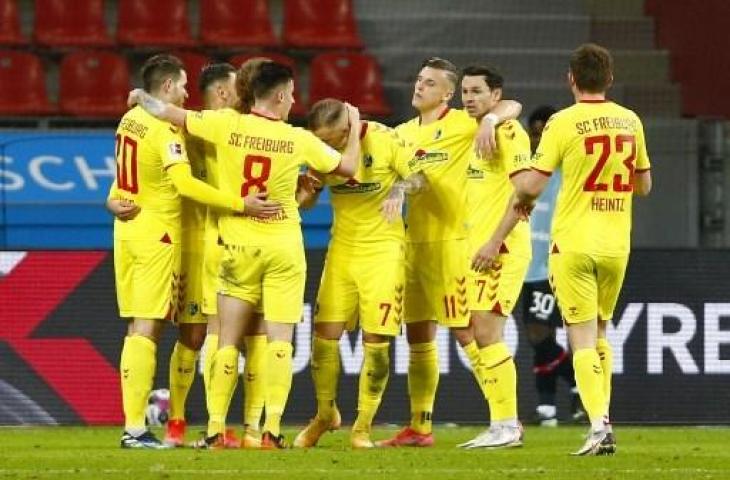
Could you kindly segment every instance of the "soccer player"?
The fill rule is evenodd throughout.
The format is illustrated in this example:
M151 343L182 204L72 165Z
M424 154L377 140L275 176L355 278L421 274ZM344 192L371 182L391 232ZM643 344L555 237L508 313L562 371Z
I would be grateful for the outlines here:
M217 111L192 112L159 100L138 89L130 93L130 102L136 102L160 118L187 128L188 132L216 145L220 167L220 186L224 191L245 196L257 192L282 205L281 212L264 220L226 214L219 218L220 235L224 250L220 268L218 310L221 326L218 349L213 358L207 437L197 446L217 448L222 446L226 415L237 379L236 368L239 352L238 346L259 302L263 303L268 338L267 365L266 417L261 448L284 448L286 443L280 431L280 422L292 383L292 340L294 324L301 320L306 266L298 208L295 197L299 166L306 165L317 171L350 177L356 173L359 159L359 115L356 109L349 107L351 127L346 148L342 155L316 138L311 132L288 125L286 121L293 102L293 74L289 67L273 62L263 62L251 79L249 88L256 100L250 113L233 117Z
M517 302L531 256L529 223L520 221L517 214L510 206L515 182L528 171L530 162L529 137L517 120L509 120L497 126L496 137L499 150L489 159L474 155L469 170L469 212L468 216L470 253L474 256L473 269L469 272L471 318L469 327L455 330L455 334L461 346L468 351L477 346L481 363L475 372L489 405L490 425L488 430L460 446L467 448L495 448L522 446L522 427L517 416L517 379L515 363L504 339L504 328L507 318ZM461 92L462 102L469 116L478 121L488 115L501 99L504 81L502 76L495 68L487 66L469 66L462 71Z
M165 446L145 427L145 410L155 371L157 342L165 320L175 320L178 308L177 296L180 285L180 261L182 196L221 208L240 212L244 211L244 199L219 191L193 177L180 129L155 118L140 108L133 108L123 116L117 129L115 150L117 175L108 196L122 207L131 208L132 218L116 218L114 226L114 252L117 298L121 317L131 319L121 355L120 367L125 423L120 445L124 448L161 448ZM181 106L186 97L186 74L179 59L168 55L158 55L146 60L141 73L147 96Z
M517 102L506 102L496 107L478 123L464 111L448 108L458 82L458 71L450 61L432 57L423 63L415 83L412 104L419 112L419 116L395 128L401 137L417 146L416 168L419 172L394 185L384 211L399 210L404 191L415 191L414 181L423 176L427 179L428 189L420 194L411 196L406 219L406 277L404 318L410 351L408 380L411 409L411 423L393 438L377 443L382 446L429 446L433 444L432 415L439 374L435 337L437 322L452 329L467 328L469 324L468 283L469 259L465 223L469 207L467 203L467 171L475 142L482 153L492 146L494 127L504 120L517 117L521 108ZM479 361L478 347L466 351L475 367Z
M370 436L371 426L389 378L389 348L392 337L399 333L403 308L404 278L404 226L400 217L391 223L381 216L380 208L394 183L400 178L407 178L414 172L410 165L414 157L415 147L401 139L394 130L373 121L362 121L356 126L360 135L362 160L357 174L349 178L328 175L323 181L330 189L334 218L331 238L316 302L311 369L317 400L317 414L307 427L299 433L294 442L294 447L313 447L325 432L339 427L340 415L336 403L340 366L339 341L345 329L353 330L359 322L363 332L364 357L359 381L358 414L351 433L351 445L355 448L374 448ZM312 106L308 116L309 129L324 142L340 151L345 149L350 128L346 104L334 99L324 99ZM313 205L315 197L306 201Z
M538 401L535 416L537 423L542 426L557 426L556 390L558 377L562 378L570 388L572 418L575 422L585 417L576 386L571 354L556 342L556 329L562 327L562 318L548 280L548 259L550 236L550 227L561 176L555 171L538 199L532 212L530 220L532 247L532 259L526 276L520 301L528 340L534 351L533 364ZM531 151L534 153L539 143L544 126L556 110L550 106L540 106L529 115L527 125L530 138Z
M650 165L641 121L634 112L606 99L606 92L613 82L613 60L608 50L595 44L583 44L571 54L568 81L577 103L551 116L534 157L533 170L521 178L517 186L514 208L522 213L530 210L556 168L562 169L562 181L553 220L549 261L550 280L567 328L579 394L591 424L588 438L575 455L597 455L615 453L615 438L609 423L609 408L611 393L612 351L606 337L607 324L611 319L624 276L630 248L632 195L647 195L651 188Z

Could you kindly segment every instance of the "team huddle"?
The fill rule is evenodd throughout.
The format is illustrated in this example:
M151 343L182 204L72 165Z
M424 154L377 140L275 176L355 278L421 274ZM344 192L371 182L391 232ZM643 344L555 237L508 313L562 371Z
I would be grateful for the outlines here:
M162 448L185 445L185 400L193 380L197 355L202 347L208 424L205 436L191 445L200 448L288 448L280 426L292 384L292 341L295 324L301 321L306 271L299 210L315 205L322 190L329 187L334 218L314 314L311 365L317 408L315 417L293 440L292 447L313 447L326 432L341 427L336 395L340 370L339 341L345 330L362 329L363 353L356 418L349 438L353 448L433 445L432 415L439 378L435 327L448 326L465 352L490 414L488 429L458 447L493 449L522 446L524 431L517 412L517 372L504 338L505 322L519 300L533 253L529 221L537 200L557 169L562 175L548 244L542 246L550 287L529 289L537 304L554 293L573 353L570 377L592 426L577 455L614 454L617 444L609 419L612 355L605 333L619 294L629 254L632 196L649 194L651 179L642 124L634 112L605 99L613 78L610 52L588 43L572 54L567 78L577 103L545 119L542 137L533 154L529 136L517 120L522 105L502 98L503 77L490 66L469 66L460 71L449 61L434 57L421 64L411 102L419 115L395 128L361 119L357 108L337 99L323 99L310 107L307 130L287 124L294 88L292 69L264 58L251 59L237 69L225 63L206 66L199 79L205 110L184 110L187 78L181 61L169 55L155 55L142 66L143 88L130 92L130 109L121 120L116 135L117 175L106 204L116 218L113 237L119 315L130 320L120 364L125 423L122 448ZM391 439L372 440L371 428L389 378L389 345L404 325L409 348L408 383L411 415L409 424ZM178 338L170 360L170 415L163 443L145 426L145 409L153 381L160 332L168 320L178 325ZM239 352L245 352L243 435L225 425L238 374ZM564 353L547 334L535 342L536 357L552 372L564 361ZM459 88L464 110L448 107Z

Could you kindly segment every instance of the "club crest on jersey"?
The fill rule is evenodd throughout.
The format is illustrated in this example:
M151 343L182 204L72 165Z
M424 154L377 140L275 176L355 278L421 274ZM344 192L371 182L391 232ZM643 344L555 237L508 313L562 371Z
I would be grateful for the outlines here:
M373 163L373 159L372 155L368 154L366 154L363 158L363 165L367 168L371 167Z
M197 315L200 310L200 308L197 302L190 302L188 306L188 310L189 316L193 317Z
M168 147L170 155L170 156L174 157L178 157L182 156L182 145L179 143L170 143Z

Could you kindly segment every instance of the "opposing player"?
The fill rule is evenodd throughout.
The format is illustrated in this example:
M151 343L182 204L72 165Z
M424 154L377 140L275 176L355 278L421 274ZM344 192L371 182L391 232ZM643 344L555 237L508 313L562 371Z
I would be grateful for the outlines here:
M469 257L466 237L467 191L467 170L475 143L484 150L491 146L494 127L502 121L517 116L521 108L516 102L507 102L497 106L478 123L464 111L448 108L458 82L458 71L450 61L432 57L423 63L415 83L412 104L419 112L419 116L397 127L398 134L419 149L415 165L419 172L395 185L385 207L386 211L397 210L402 202L404 191L414 191L421 175L427 179L428 190L412 197L407 211L405 313L406 332L410 350L408 380L411 408L411 423L392 439L377 443L382 446L429 446L433 444L432 415L439 374L435 337L437 322L452 329L467 328L469 324L468 286ZM474 367L480 362L476 345L469 355Z
M216 111L190 112L136 90L130 94L130 101L139 103L159 117L180 126L185 125L189 133L215 144L221 164L219 180L222 190L244 196L256 192L265 193L269 200L279 202L282 207L279 213L265 221L234 215L224 215L219 218L220 237L224 247L220 270L218 313L221 323L219 347L213 358L207 437L198 445L202 447L219 447L223 445L226 415L237 379L236 368L239 352L238 346L259 302L262 302L268 333L266 414L261 448L284 448L286 444L280 432L280 423L292 381L292 339L294 324L301 320L306 267L298 210L295 196L299 165L307 165L314 170L348 177L356 173L359 156L359 115L355 109L349 109L351 128L346 149L342 155L308 132L285 123L293 102L293 74L289 67L273 62L263 62L251 80L250 89L255 99L251 114L232 117Z
M295 447L313 447L325 432L339 427L340 415L336 403L340 366L339 340L345 330L352 330L359 324L363 332L364 358L359 381L358 415L352 429L351 444L354 448L370 448L374 446L370 438L371 425L381 401L389 376L389 347L392 338L399 333L403 309L404 277L404 226L400 217L391 223L381 216L380 208L394 183L400 178L407 178L415 171L411 168L415 147L401 139L395 131L377 122L362 121L356 126L360 135L362 159L357 174L349 178L328 175L323 182L329 186L334 216L332 233L318 294L315 312L311 371L317 399L317 415L293 442ZM324 99L313 105L308 116L309 129L318 137L339 152L345 149L350 128L346 104L334 99Z
M552 116L545 128L534 158L534 169L518 181L514 206L520 212L528 211L544 188L554 170L561 168L562 180L553 222L549 266L551 284L567 327L579 394L591 423L589 435L575 455L597 455L614 453L617 445L608 419L611 392L612 352L606 337L606 325L611 319L624 276L630 248L632 195L647 195L651 188L650 165L641 121L634 112L606 99L606 92L613 82L613 63L611 54L604 48L593 44L584 44L574 51L570 59L568 78L576 103Z
M460 446L467 448L495 448L522 446L522 428L517 416L517 379L515 363L504 339L504 329L507 318L517 302L531 256L529 223L520 221L517 214L510 206L515 182L528 171L530 163L529 137L517 120L509 120L497 126L496 135L498 151L488 159L474 155L470 165L468 197L469 250L474 257L473 268L469 274L471 320L468 328L455 330L456 337L465 350L473 349L476 341L481 363L477 377L482 383L490 414L490 426L488 430ZM462 71L461 100L470 117L479 121L496 107L501 98L504 81L502 76L495 68L487 66L469 66Z
M117 298L121 317L131 319L121 355L120 369L125 421L125 430L121 439L122 448L161 448L165 446L145 427L145 410L155 371L157 342L165 320L175 320L178 310L178 291L180 287L181 195L217 207L240 212L244 211L244 200L239 197L221 192L194 178L188 160L183 136L178 128L153 117L140 108L132 108L121 120L116 133L116 149L117 176L110 193L110 203L133 208L134 217L114 220L114 249ZM185 72L178 58L158 54L145 62L141 74L147 96L181 106L187 96Z

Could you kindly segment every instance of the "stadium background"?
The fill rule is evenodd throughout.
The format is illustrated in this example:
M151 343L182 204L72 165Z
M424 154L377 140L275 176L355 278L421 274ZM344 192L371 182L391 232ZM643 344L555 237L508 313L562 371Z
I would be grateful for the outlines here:
M551 0L421 0L123 1L0 0L0 231L0 424L37 423L119 423L122 417L116 366L124 327L117 318L110 258L111 220L102 205L113 175L113 130L141 60L157 51L183 52L191 75L208 60L263 53L285 55L297 68L299 103L294 122L318 94L347 97L371 117L392 125L413 115L409 105L413 77L422 58L438 54L462 66L474 60L498 65L506 76L505 96L522 101L524 116L541 103L564 107L572 102L564 80L569 51L588 40L610 47L616 58L616 84L609 97L634 109L644 118L655 183L651 198L636 202L633 255L612 334L616 346L614 419L619 422L727 423L730 385L730 284L726 272L730 257L728 150L730 103L721 80L730 70L730 38L722 34L730 5L720 0L689 3L672 0ZM435 417L440 422L476 422L485 419L484 405L452 339L440 336L442 375ZM297 331L296 374L286 420L300 423L313 414L313 391L307 367L309 319L307 315ZM326 200L303 218L310 267L306 302L314 299L332 212ZM392 379L378 421L400 422L407 418L405 371L408 351L402 338L396 343ZM529 349L518 319L507 334L518 361L521 417L528 419L535 404ZM352 420L360 350L342 339L344 377L340 389L345 420ZM236 8L220 17L237 19L229 42L209 35L224 29L203 28L207 10L228 3ZM166 385L168 356L174 333L170 328L158 359L157 388ZM191 421L203 420L202 382L196 380L189 404ZM134 14L149 19L149 28L133 30ZM229 416L232 423L240 418L239 394ZM567 414L567 404L559 404L561 416Z

